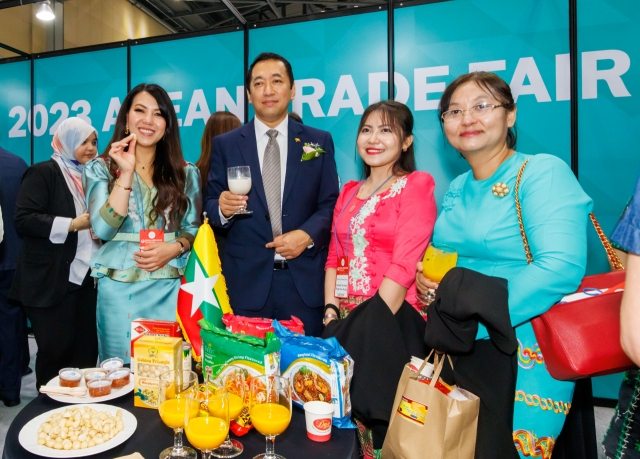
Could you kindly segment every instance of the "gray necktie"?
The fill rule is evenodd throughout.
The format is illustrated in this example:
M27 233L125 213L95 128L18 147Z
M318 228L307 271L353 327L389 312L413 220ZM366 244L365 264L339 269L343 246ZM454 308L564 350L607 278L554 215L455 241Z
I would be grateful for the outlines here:
M269 140L265 150L263 161L262 174L263 184L265 192L273 235L275 237L282 234L281 207L281 173L280 150L276 138L279 132L274 129L269 129L267 133Z

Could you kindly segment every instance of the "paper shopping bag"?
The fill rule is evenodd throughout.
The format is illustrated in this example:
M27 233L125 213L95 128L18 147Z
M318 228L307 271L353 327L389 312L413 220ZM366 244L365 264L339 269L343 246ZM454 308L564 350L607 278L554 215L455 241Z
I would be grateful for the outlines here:
M446 395L435 387L443 367L445 358L435 361L435 370L431 381L427 383L418 380L421 369L416 373L411 370L408 364L404 367L395 397L390 423L381 453L382 459L474 459L480 399L476 396L459 388L458 393L462 393L467 400L458 400Z

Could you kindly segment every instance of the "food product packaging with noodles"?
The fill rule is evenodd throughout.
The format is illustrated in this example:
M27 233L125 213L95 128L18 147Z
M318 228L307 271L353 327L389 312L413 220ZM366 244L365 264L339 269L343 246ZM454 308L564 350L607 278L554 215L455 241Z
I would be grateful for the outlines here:
M252 379L261 375L280 375L280 359L281 341L271 332L266 333L266 337L262 339L253 336L231 333L202 319L199 323L201 327L201 336L203 344L203 372L214 365L234 365L243 369L245 378L245 406L240 416L231 422L230 430L237 435L244 435L252 428L248 410L249 390ZM213 377L225 372L224 368L219 374L213 374Z
M290 379L292 388L292 401L300 406L309 401L324 401L332 404L334 408L333 425L338 428L355 428L350 419L351 413L351 404L349 392L353 371L353 361L335 338L324 339L300 335L292 332L274 320L273 325L275 333L282 343L281 362L282 375Z

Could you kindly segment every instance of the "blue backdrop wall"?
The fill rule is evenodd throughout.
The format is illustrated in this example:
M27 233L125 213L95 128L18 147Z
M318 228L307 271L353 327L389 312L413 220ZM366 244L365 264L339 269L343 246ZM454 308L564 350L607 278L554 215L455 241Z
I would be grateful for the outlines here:
M293 65L297 95L291 106L308 125L331 131L335 140L337 165L342 182L361 177L361 166L355 151L355 137L360 115L369 104L388 97L388 12L382 8L359 14L275 25L252 24L247 32L235 29L215 34L185 38L172 36L139 42L117 43L107 49L51 54L22 61L0 61L0 144L29 161L43 161L51 155L50 142L56 127L67 116L84 116L98 129L100 150L107 147L117 112L128 88L142 82L159 83L171 94L179 119L185 159L195 162L200 154L200 141L208 115L217 110L228 110L245 119L245 95L243 89L245 47L250 61L263 50L283 54ZM438 203L452 178L466 170L469 166L444 142L437 116L438 99L448 83L462 73L480 69L494 71L509 83L517 99L518 150L528 153L549 152L571 163L570 106L569 12L567 0L452 0L394 9L394 98L407 104L414 112L418 167L434 175ZM640 21L640 4L615 0L586 0L578 2L578 172L582 185L595 201L595 210L606 232L611 231L634 188L640 165L635 134L638 130L638 107L640 45L635 32ZM593 233L590 240L590 272L606 270L605 256ZM619 380L619 376L596 380L595 395L614 398ZM31 105L36 119L31 127Z

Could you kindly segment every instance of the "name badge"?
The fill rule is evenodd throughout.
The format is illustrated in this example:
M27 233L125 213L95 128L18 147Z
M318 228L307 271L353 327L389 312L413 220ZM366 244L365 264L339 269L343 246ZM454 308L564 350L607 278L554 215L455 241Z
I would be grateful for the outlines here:
M164 230L160 229L150 229L148 230L140 230L140 247L142 248L152 243L160 242L164 242Z
M349 272L349 261L348 257L343 256L338 258L338 265L336 271L337 272L335 290L334 296L337 298L348 298Z

